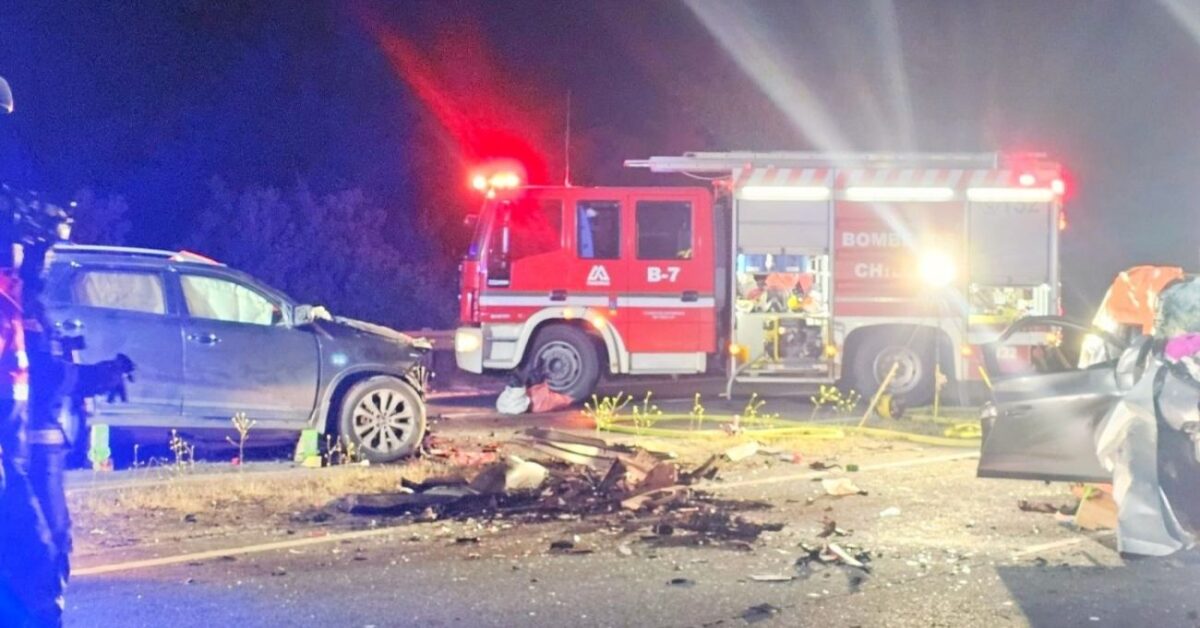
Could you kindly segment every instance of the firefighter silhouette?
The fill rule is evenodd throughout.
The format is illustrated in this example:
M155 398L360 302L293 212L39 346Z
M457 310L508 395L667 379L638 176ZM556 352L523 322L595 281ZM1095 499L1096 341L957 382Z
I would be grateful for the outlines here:
M48 322L41 299L47 255L55 242L66 236L70 218L59 208L3 187L0 191L0 459L3 471L0 499L0 626L61 626L71 547L70 522L63 487L63 471L73 442L62 420L65 413L82 408L82 404L67 402L102 393L122 395L125 378L134 368L126 355L92 365L75 365L72 351L82 347L82 339L59 337Z

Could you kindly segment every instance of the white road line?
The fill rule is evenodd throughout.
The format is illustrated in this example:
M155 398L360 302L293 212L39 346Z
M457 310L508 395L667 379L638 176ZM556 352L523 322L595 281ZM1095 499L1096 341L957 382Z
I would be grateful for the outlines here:
M811 471L797 474L731 482L707 483L697 486L699 490L715 491L752 486L772 484L813 479L828 476L831 471ZM862 465L859 471L871 471L909 467L978 458L979 451L968 451L959 453L932 457L924 457L907 459L885 463Z
M1015 558L1019 558L1035 554L1044 553L1076 545L1114 535L1115 531L1104 531L1089 535L1060 540L1032 546L1016 551L1011 555Z
M230 548L211 550L171 556L94 566L72 570L71 575L76 577L94 575L172 565L232 556L267 552L358 539L395 534L400 530L401 526L389 527L333 534L323 536L289 540Z

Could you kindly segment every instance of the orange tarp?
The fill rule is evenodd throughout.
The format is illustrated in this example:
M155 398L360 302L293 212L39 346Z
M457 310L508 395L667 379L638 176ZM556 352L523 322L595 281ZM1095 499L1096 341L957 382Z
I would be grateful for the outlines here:
M1183 277L1183 269L1179 267L1151 266L1137 266L1122 272L1116 277L1105 298L1103 308L1112 320L1119 324L1140 326L1145 334L1150 334L1153 330L1158 294L1170 282Z

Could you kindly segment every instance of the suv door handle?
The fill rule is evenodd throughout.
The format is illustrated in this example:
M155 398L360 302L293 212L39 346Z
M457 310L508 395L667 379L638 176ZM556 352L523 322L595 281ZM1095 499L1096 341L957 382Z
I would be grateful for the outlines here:
M551 291L550 296L550 301L566 301L567 297L567 291L562 289L556 289Z
M699 298L698 292L690 290L688 291L684 291L681 298L683 302L698 302Z
M63 321L59 321L55 323L55 327L62 331L71 332L82 330L84 327L84 323L78 319L71 319Z
M210 333L206 333L204 334L189 334L187 337L188 340L202 345L215 345L221 340L216 334Z

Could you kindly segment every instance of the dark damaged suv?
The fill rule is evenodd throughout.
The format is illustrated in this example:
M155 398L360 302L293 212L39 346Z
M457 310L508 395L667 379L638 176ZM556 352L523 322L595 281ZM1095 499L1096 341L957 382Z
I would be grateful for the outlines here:
M255 421L256 433L298 432L306 427L347 438L364 458L377 462L393 461L417 451L425 429L424 375L423 358L430 345L385 327L329 315L324 308L302 305L247 275L197 255L155 250L71 245L55 247L50 264L46 297L50 321L66 336L83 336L86 346L79 357L89 363L123 352L137 364L134 381L128 386L128 402L97 399L93 421L134 434L156 433L163 443L170 428L200 438L229 432L233 414L242 412Z

